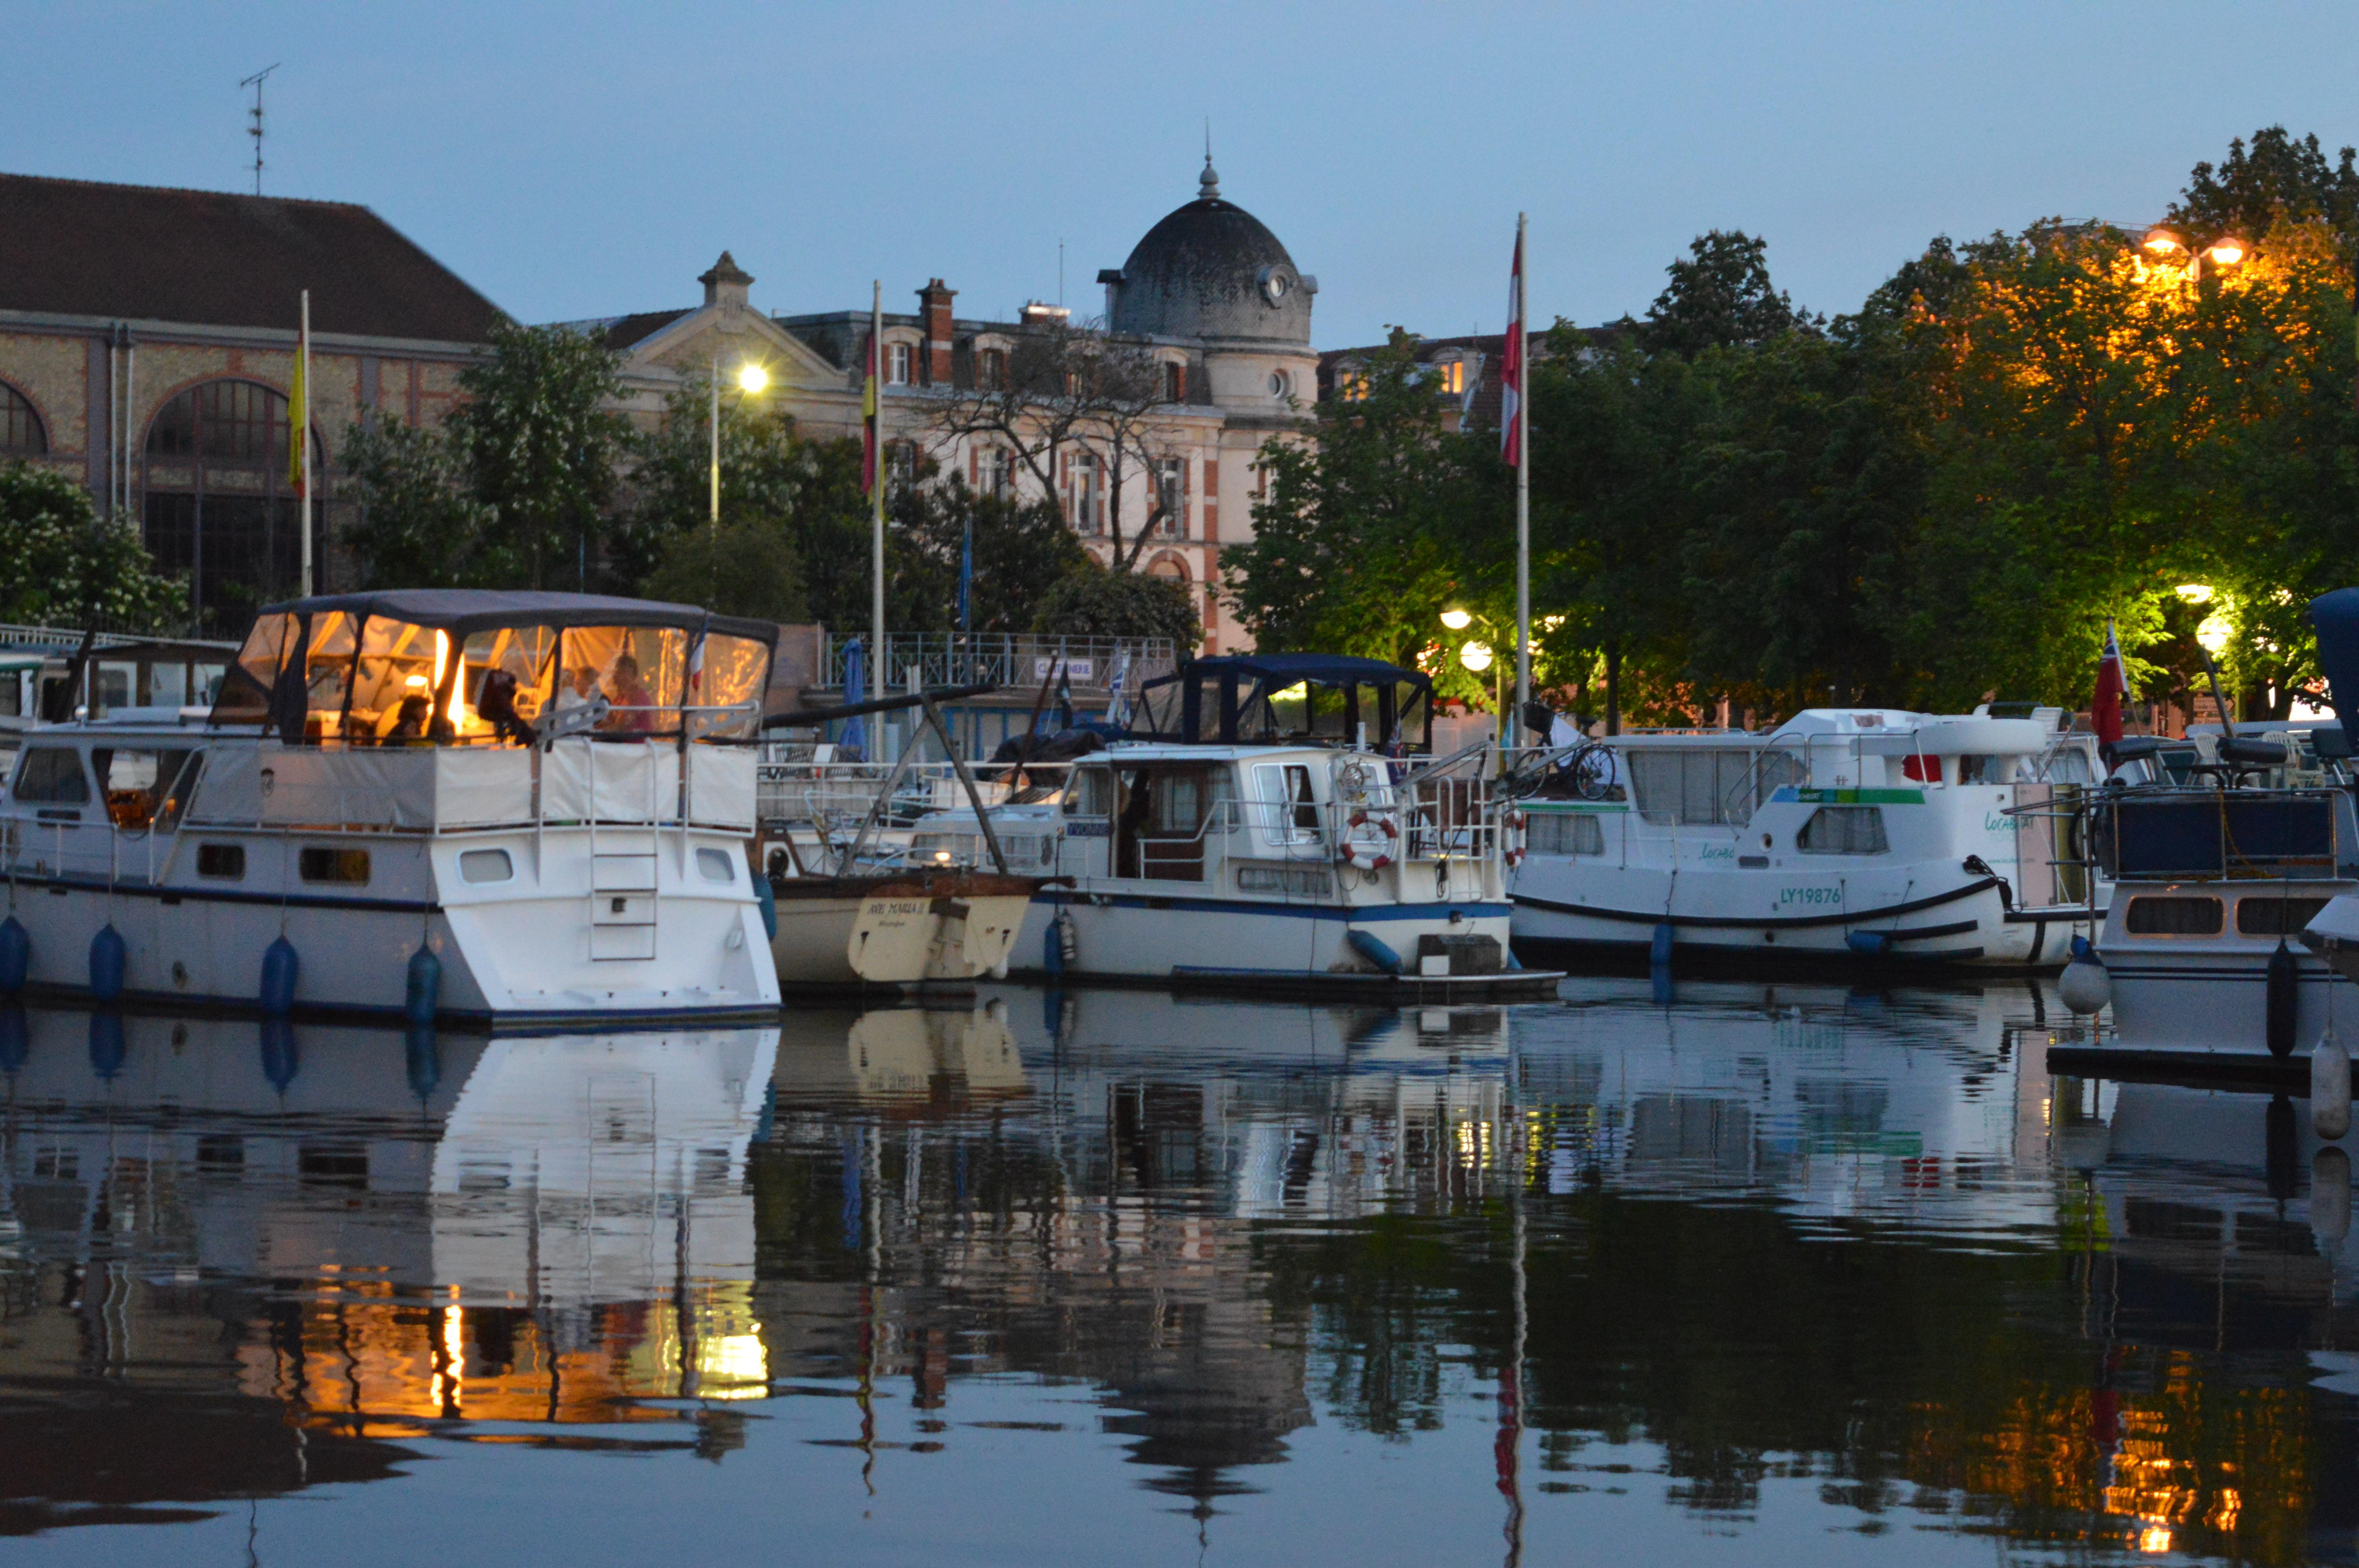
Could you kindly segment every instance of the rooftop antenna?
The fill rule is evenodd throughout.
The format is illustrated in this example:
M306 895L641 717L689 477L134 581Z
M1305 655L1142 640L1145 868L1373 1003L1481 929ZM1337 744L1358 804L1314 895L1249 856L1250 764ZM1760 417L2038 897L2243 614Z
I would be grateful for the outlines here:
M248 114L252 122L247 133L254 140L255 194L262 195L263 147L265 123L263 102L263 84L269 74L279 68L279 61L239 81L240 88L251 86L255 93L254 106Z

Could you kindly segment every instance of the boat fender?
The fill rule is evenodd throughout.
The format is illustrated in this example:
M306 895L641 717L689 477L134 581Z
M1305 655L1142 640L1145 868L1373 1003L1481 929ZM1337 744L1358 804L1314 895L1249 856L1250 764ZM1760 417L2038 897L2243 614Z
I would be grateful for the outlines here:
M0 992L15 993L24 989L29 973L30 949L29 933L12 913L4 923L0 923Z
M1657 967L1668 966L1671 960L1674 943L1673 927L1671 922L1664 921L1658 924L1653 930L1649 954L1650 965Z
M411 1024L405 1032L407 1081L411 1091L421 1102L429 1098L439 1085L441 1068L436 1033L430 1024Z
M1845 935L1846 946L1853 953L1866 957L1878 957L1888 956L1892 949L1892 936L1888 931L1852 931Z
M2270 1055L2283 1059L2292 1054L2297 1031L2299 976L2299 964L2282 935L2267 962L2266 975L2265 1038Z
M273 1017L263 1020L260 1026L260 1054L265 1076L276 1091L283 1096L299 1070L299 1052L291 1023L284 1017Z
M2071 960L2059 977L2057 990L2060 999L2074 1014L2088 1016L2102 1011L2110 1000L2110 972L2096 957L2087 936L2074 936L2071 947Z
M2312 1160L2309 1211L2310 1227L2320 1242L2330 1245L2341 1242L2349 1233L2352 1201L2352 1168L2348 1155L2339 1148L2329 1147L2319 1150Z
M93 936L89 952L90 986L93 996L102 1001L110 1002L119 1000L124 993L127 961L127 947L120 933L109 923Z
M113 1010L99 1010L91 1014L88 1040L90 1060L94 1072L103 1081L111 1081L121 1070L127 1055L124 1022L120 1013Z
M766 875L757 873L753 880L766 940L775 941L777 934L777 915L775 892Z
M1388 945L1370 932L1351 928L1347 933L1347 942L1355 952L1386 973L1397 976L1404 974L1408 967L1401 956Z
M422 941L408 960L406 978L405 1017L413 1025L432 1024L439 1009L439 998L442 977L442 964L426 941Z
M2312 1129L2319 1137L2329 1141L2341 1140L2351 1128L2351 1065L2348 1053L2340 1041L2331 1034L2312 1050L2310 1057L2310 1107Z
M27 1060L29 1050L29 1028L27 1016L20 1004L12 1002L0 1007L0 1072L13 1078Z
M282 934L266 950L263 960L259 997L261 1007L266 1013L283 1016L292 1011L299 971L299 962L296 948Z

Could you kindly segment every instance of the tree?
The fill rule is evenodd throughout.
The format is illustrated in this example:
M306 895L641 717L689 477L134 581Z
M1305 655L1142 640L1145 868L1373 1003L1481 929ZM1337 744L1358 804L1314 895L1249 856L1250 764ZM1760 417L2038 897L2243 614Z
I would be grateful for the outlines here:
M462 372L458 382L466 397L448 416L444 430L462 457L473 499L485 510L477 546L489 574L536 589L567 579L584 587L616 493L616 462L629 432L627 422L610 406L620 397L619 354L588 335L563 326L525 327L503 320L492 328L490 352Z
M1766 259L1767 242L1735 231L1713 230L1691 242L1689 258L1673 262L1666 270L1670 280L1638 326L1639 341L1647 352L1692 355L1710 348L1758 345L1810 322L1807 313L1796 311L1788 297L1772 287Z
M375 426L349 426L342 447L361 503L359 521L345 536L354 557L358 588L499 586L503 564L484 557L487 514L468 483L463 453L440 431L382 416Z
M720 614L785 622L801 622L808 613L799 562L784 532L772 522L742 519L711 526L685 528L670 535L659 563L639 584L638 592L648 599L696 604Z
M1202 623L1185 584L1147 574L1111 570L1091 563L1067 574L1049 588L1038 607L1035 629L1042 633L1071 637L1170 639L1184 656L1202 642Z
M2337 163L2330 166L2314 134L2297 141L2280 124L2256 131L2249 146L2241 138L2232 140L2228 156L2217 168L2208 161L2197 163L2179 200L2169 209L2166 222L2189 230L2188 241L2199 244L2224 235L2253 243L2287 222L2321 222L2333 232L2345 266L2359 254L2359 170L2353 147L2342 147Z
M158 634L185 632L190 616L187 579L158 573L136 525L125 520L98 520L86 490L61 474L18 460L0 468L0 618L12 622Z
M1067 576L1094 566L1054 502L1024 502L977 494L954 475L948 483L908 489L894 498L888 549L895 563L890 580L892 625L912 631L947 633L958 630L958 592L962 555L972 539L973 559L969 629L977 633L1022 633L1035 627L1045 601Z

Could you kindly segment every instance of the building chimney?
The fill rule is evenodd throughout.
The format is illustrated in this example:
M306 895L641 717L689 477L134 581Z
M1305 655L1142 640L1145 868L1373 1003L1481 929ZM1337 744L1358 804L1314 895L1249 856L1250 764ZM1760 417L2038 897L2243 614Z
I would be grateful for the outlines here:
M754 278L739 267L729 252L724 250L713 266L699 277L704 287L704 306L711 307L717 304L727 309L743 309L748 307L748 291Z
M925 377L929 384L947 386L952 383L953 318L952 302L956 293L937 277L917 291L920 304L921 323L926 338Z

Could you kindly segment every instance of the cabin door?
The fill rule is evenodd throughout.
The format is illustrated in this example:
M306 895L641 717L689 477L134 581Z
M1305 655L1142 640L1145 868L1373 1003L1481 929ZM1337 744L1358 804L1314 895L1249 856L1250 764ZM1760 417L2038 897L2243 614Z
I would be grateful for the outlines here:
M1205 875L1204 835L1223 770L1210 764L1158 764L1126 770L1121 775L1121 806L1115 821L1115 875L1125 878L1201 882Z

